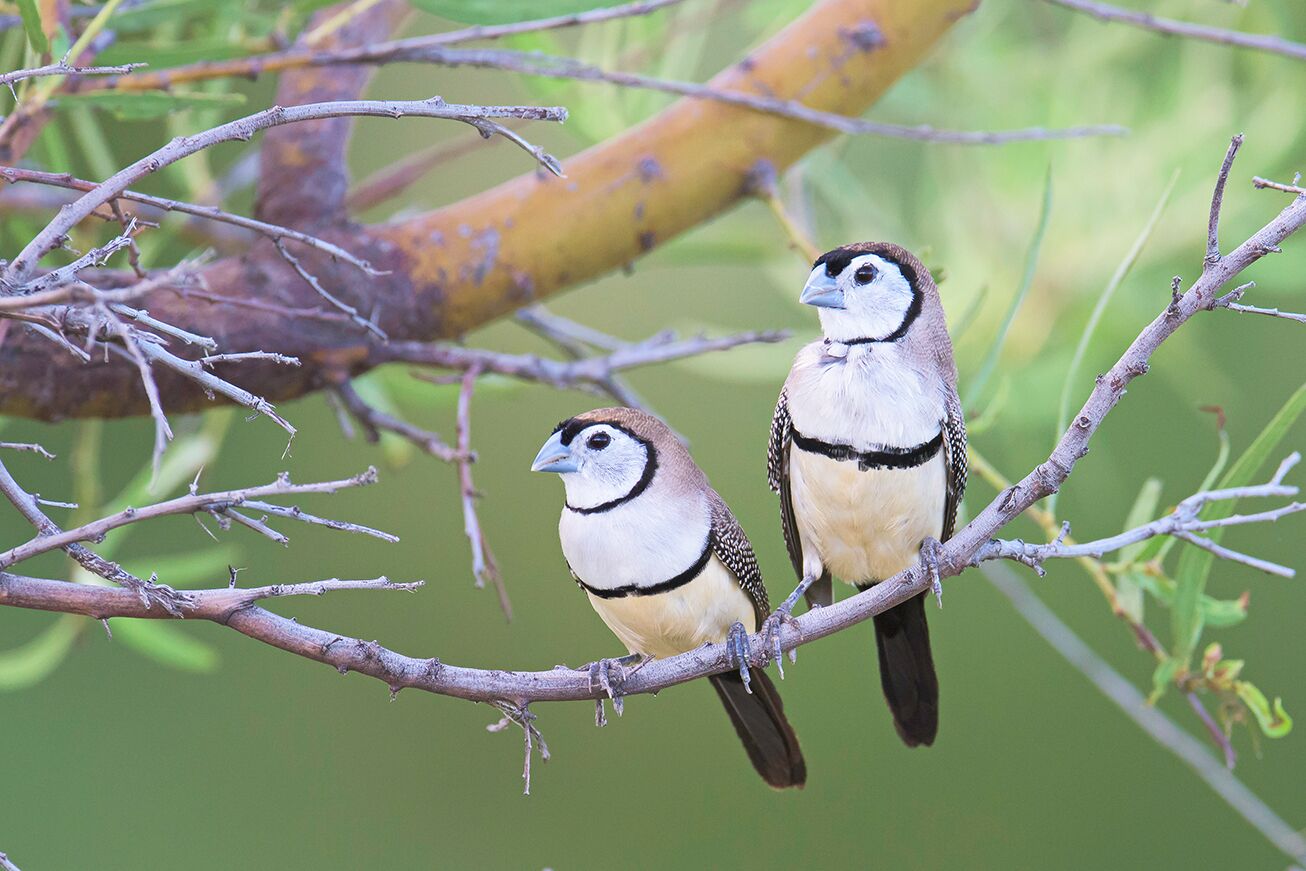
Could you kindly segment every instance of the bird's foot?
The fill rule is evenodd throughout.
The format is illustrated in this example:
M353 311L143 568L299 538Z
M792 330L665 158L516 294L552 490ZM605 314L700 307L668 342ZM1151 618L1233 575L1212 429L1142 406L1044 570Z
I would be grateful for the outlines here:
M591 689L596 687L601 688L612 702L614 712L619 716L623 714L624 708L622 687L627 677L652 658L634 652L623 657L602 659L583 666L579 670L589 671ZM606 722L602 707L602 698L597 700L596 723L601 726ZM627 672L627 666L636 665L632 671Z
M748 632L741 622L736 621L731 627L726 642L727 650L731 665L738 669L741 678L747 692L751 693L751 679L750 670L751 648L748 638Z
M932 580L931 588L935 596L939 608L942 609L942 601L943 589L941 580L940 557L942 546L938 540L928 536L922 541L920 552L921 563L930 574Z
M773 612L763 623L761 630L766 647L777 666L780 677L784 679L783 656L780 642L781 628L787 624L798 628L797 619L791 614L798 601L818 578L814 575L805 575L797 587ZM790 662L796 662L796 648L790 651Z

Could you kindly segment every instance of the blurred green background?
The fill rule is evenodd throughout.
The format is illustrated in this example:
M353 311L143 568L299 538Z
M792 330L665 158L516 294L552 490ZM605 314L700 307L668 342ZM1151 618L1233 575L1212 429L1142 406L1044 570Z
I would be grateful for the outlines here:
M286 655L208 623L141 632L114 620L114 642L92 621L0 610L1 847L25 869L793 867L1286 867L1288 861L1043 643L977 572L950 583L946 609L929 613L942 689L942 731L933 749L907 751L895 737L875 680L869 626L803 648L781 688L810 766L805 791L773 794L758 782L705 683L627 700L625 717L596 730L590 704L535 705L553 759L534 766L533 796L521 796L521 732L486 733L497 710L409 691L392 701L381 684ZM781 190L822 248L871 237L901 241L947 272L940 289L954 326L980 300L956 347L964 395L1015 295L1050 173L1052 207L1035 279L972 415L993 416L973 444L1009 475L1022 475L1051 449L1061 387L1089 312L1173 177L1173 194L1138 264L1108 306L1071 393L1075 402L1169 297L1169 278L1199 274L1211 185L1231 133L1248 136L1225 198L1225 248L1242 240L1286 204L1285 195L1250 188L1253 173L1287 181L1306 164L1306 64L1100 24L1032 0L991 0L964 21L872 111L875 119L967 129L1119 122L1129 137L988 147L930 145L873 138L842 139L808 156ZM173 420L190 441L173 451L181 482L203 461L208 489L263 482L287 467L298 482L381 467L380 486L301 502L307 509L380 527L402 536L398 545L283 524L288 550L239 529L214 542L189 518L169 518L133 532L114 552L129 567L177 584L221 585L232 562L245 585L336 577L426 578L419 594L349 592L270 605L308 623L461 665L542 669L623 653L569 579L555 539L560 483L526 469L555 421L597 404L592 396L486 380L473 403L482 518L517 612L507 625L491 591L473 589L453 470L396 442L345 441L321 396L282 408L300 430L292 458L272 425L229 412ZM793 585L763 467L767 424L794 350L816 334L815 314L795 301L806 271L765 206L753 202L655 251L632 268L558 297L554 311L631 340L659 330L793 329L794 339L634 373L632 383L681 432L752 538L774 600ZM1118 532L1143 480L1161 477L1163 507L1193 492L1217 455L1216 421L1199 406L1223 406L1235 457L1304 378L1301 326L1215 312L1196 318L1165 346L1094 441L1057 505L1082 540ZM704 79L794 16L803 3L691 0L676 12L521 44L674 77ZM660 96L409 65L382 69L369 91L374 97L565 103L573 120L530 134L563 158L666 105ZM1220 563L1207 589L1222 600L1252 592L1248 619L1204 635L1247 664L1244 675L1299 715L1306 710L1302 583ZM54 464L23 454L5 460L26 487L53 499L108 500L147 466L152 430L146 420L48 425L8 420L3 438L39 441L61 456ZM190 110L156 122L93 117L104 137L98 150L81 109L61 114L31 153L34 163L98 177L170 133L195 131L246 109ZM1153 666L1078 567L1054 564L1035 589L1070 625L1146 693ZM1306 757L1301 729L1275 742L1238 727L1239 776L1294 826L1306 824ZM489 146L438 169L366 220L444 204L525 170L520 154ZM1246 6L1164 0L1147 10L1306 41L1306 8L1297 0L1253 0ZM206 39L238 44L282 11L253 6L178 21L133 37L161 51L203 51ZM362 121L357 125L351 156L357 178L458 133L429 122ZM414 383L401 369L369 375L365 387L418 423L452 436L453 390ZM1252 304L1302 309L1306 237L1250 270ZM1306 563L1301 519L1231 533L1230 545L1301 569ZM179 196L227 170L242 152L230 146L164 175L149 189ZM473 345L542 353L548 346L509 322L467 337ZM10 257L46 216L5 210L0 192L0 248ZM236 85L250 111L271 102L272 81ZM52 555L22 566L28 574L67 577L67 560ZM0 542L15 543L31 533L13 512L0 512ZM1192 733L1201 728L1173 690L1159 704ZM146 260L166 265L189 248L163 236ZM101 498L72 479L70 455L99 480ZM18 33L0 34L0 60L19 67ZM994 495L976 478L965 500L971 514ZM1168 642L1168 614L1149 601L1148 622ZM450 25L419 13L406 32L428 33ZM1275 459L1306 443L1306 425L1296 424ZM1034 539L1039 530L1023 519L1008 532ZM227 202L248 210L248 190Z

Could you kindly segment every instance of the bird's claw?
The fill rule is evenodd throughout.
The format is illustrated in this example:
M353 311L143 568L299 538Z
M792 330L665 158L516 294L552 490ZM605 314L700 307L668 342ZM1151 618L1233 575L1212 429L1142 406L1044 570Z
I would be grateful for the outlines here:
M783 655L781 644L782 627L790 624L798 630L801 637L801 629L796 618L791 613L793 605L787 601L780 606L763 622L760 632L764 640L764 646L769 651L772 661L776 663L780 677L784 680ZM796 662L796 649L791 649L790 655L791 662Z
M588 664L578 670L588 670L590 677L590 686L601 688L612 702L614 712L619 716L623 715L624 707L622 687L628 675L626 666L637 663L643 665L644 657L639 654L631 654L618 658L606 658ZM602 714L602 698L596 701L599 709L596 715L596 721L601 727L607 720Z
M727 651L732 666L737 668L745 688L747 692L751 693L751 681L750 668L751 646L748 640L748 632L741 622L736 621L731 627L726 642Z
M931 575L931 588L935 596L938 607L942 609L942 602L943 588L941 580L940 561L941 543L936 539L928 537L922 541L920 555L922 564Z

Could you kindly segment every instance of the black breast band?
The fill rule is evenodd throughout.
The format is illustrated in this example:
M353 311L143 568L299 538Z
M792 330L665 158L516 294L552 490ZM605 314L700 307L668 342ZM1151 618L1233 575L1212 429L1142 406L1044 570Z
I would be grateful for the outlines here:
M907 469L923 465L934 457L941 449L943 436L942 431L929 441L910 447L888 447L870 451L860 451L848 445L827 442L805 436L795 429L792 433L793 444L805 452L819 454L838 461L856 461L860 470Z
M649 586L633 584L607 589L593 587L577 578L578 586L596 597L607 599L622 598L628 596L649 596L671 591L692 581L702 572L712 555L711 538L710 533L702 552L694 563L684 571L668 580Z

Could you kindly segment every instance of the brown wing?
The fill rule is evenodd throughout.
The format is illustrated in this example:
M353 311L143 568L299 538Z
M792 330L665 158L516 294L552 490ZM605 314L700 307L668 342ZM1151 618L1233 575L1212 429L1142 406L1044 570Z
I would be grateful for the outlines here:
M709 491L711 514L710 545L714 554L732 573L753 604L758 628L770 613L769 599L752 546L742 528L725 503L715 491Z
M771 489L779 495L783 536L795 575L800 581L803 577L803 559L801 543L794 514L790 480L790 455L792 444L792 426L788 408L786 391L782 388L773 418L768 449L768 482ZM807 589L805 597L810 608L814 605L827 606L833 603L833 591L830 576L827 572Z
M967 436L960 401L954 391L949 398L947 405L947 415L943 423L943 457L947 477L945 502L941 541L947 541L955 530L956 517L964 494L968 475Z
M792 426L788 408L786 391L782 387L772 421L768 449L768 482L771 490L779 495L780 501L783 537L796 577L801 578L803 573L801 544L793 511L789 469L789 456L792 443Z

